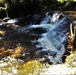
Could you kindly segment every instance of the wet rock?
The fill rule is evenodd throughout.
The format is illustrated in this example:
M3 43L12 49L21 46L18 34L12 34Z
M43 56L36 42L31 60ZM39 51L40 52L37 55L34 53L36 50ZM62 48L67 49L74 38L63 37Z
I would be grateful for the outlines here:
M3 47L1 48L0 49L0 60L2 58L13 54L13 51L9 50L7 50Z

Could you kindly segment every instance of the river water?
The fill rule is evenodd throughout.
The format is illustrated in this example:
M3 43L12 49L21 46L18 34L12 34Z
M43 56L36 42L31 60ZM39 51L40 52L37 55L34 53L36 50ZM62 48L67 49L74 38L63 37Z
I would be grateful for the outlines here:
M51 63L52 62L54 64L58 63L62 63L62 58L65 52L65 50L64 46L67 38L67 34L69 31L69 26L71 25L69 25L71 21L71 19L65 15L61 13L56 12L51 15L48 13L46 13L46 15L37 26L37 24L33 25L33 22L32 25L29 25L26 27L21 28L18 32L25 33L27 33L31 31L32 30L33 32L35 28L35 32L37 31L36 30L40 29L40 28L46 32L44 32L39 34L37 33L35 34L40 36L38 37L40 38L31 40L32 44L37 43L35 46L36 46L36 49L41 48L40 54L42 58L42 59L46 60L44 59L49 59Z
M33 15L36 16L32 18L28 18L32 16L29 15L26 17L22 19L23 18L18 18L9 20L5 22L1 22L0 25L0 29L6 27L7 31L6 29L7 34L5 36L1 36L2 41L3 39L12 38L8 40L11 41L9 40L13 39L17 41L17 40L19 41L15 43L17 44L18 43L21 43L23 45L22 43L25 43L24 47L25 46L30 48L26 48L28 53L29 53L29 56L33 56L34 58L34 55L40 57L40 61L44 61L48 59L49 61L50 62L54 64L61 63L63 63L62 57L64 56L65 50L65 45L67 38L67 33L71 32L70 31L70 23L72 22L71 18L67 15L64 14L60 12L54 12L52 13L48 12L43 15ZM5 65L5 66L7 65L6 62L3 61L5 60L1 60L1 65L0 65L1 67ZM15 67L16 70L14 72L18 71L17 66L15 66L11 68L12 73ZM13 29L14 31L12 32L13 34L11 34L11 31L9 34L8 31L9 33L8 29L9 30L8 28L11 28L11 30ZM26 52L25 53L24 51L23 56L26 56ZM8 57L11 61L13 60L14 62L15 60L11 58L11 59ZM15 26L13 27L9 25L14 24ZM15 37L13 36L11 37L15 32ZM2 68L0 71L2 75ZM27 42L27 41L30 43L29 45ZM2 66L2 62L5 62L3 64ZM9 61L8 64L11 64ZM23 25L18 24L20 23ZM21 60L21 61L25 62L22 60ZM19 63L17 62L16 62L17 64ZM27 20L30 19L29 21ZM32 51L31 53L29 52ZM11 36L9 37L7 36ZM10 48L9 46L8 48ZM4 71L3 72L4 74Z

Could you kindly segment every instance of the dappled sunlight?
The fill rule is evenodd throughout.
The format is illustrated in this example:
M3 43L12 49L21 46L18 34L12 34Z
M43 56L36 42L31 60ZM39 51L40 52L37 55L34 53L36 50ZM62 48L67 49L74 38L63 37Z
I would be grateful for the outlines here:
M4 60L6 61L0 61L0 74L11 74L24 75L29 75L29 74L33 75L31 74L35 75L39 75L42 70L42 66L43 67L41 63L39 61L35 60L30 61L25 63L21 60L17 60L13 58L9 57L6 59Z
M0 35L4 35L5 33L5 31L0 30Z
M20 66L18 67L19 71L18 73L24 74L27 75L31 74L32 75L32 74L35 75L40 75L41 70L42 72L42 67L43 67L41 63L40 62L36 60L32 60L32 61L27 62L24 64L22 65L24 66Z

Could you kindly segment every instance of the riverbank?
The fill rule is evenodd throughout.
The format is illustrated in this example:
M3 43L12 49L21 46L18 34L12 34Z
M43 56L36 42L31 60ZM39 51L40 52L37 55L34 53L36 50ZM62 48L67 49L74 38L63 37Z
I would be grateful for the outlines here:
M66 74L71 75L75 75L76 73L76 57L75 59L76 55L76 52L73 53L69 56L67 56L66 61L66 62L62 64L50 65L47 63L46 64L42 63L37 60L27 61L29 62L24 63L23 61L14 59L15 58L7 57L9 58L5 59L4 63L3 61L0 61L0 74L12 74L10 75L14 74L21 75L19 74L27 75L31 74L29 75L54 75L52 74L56 75L54 74L63 75L68 75Z

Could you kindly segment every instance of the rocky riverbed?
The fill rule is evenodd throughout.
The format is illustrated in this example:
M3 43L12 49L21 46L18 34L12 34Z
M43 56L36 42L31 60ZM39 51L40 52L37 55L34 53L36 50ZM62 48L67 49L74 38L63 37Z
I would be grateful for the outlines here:
M63 74L75 74L76 70L74 69L76 68L75 63L75 48L71 53L69 52L70 55L69 56L66 52L66 56L65 53L66 51L65 44L67 40L67 33L70 33L70 23L72 23L74 28L75 24L75 17L71 16L68 15L58 11L53 11L55 12L49 12L40 14L30 15L25 16L27 17L11 19L9 17L2 19L1 18L0 27L0 73L3 74L9 74L13 75L13 74L34 75L40 75ZM51 64L53 65L48 65Z

